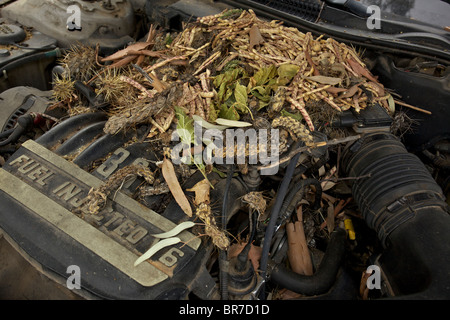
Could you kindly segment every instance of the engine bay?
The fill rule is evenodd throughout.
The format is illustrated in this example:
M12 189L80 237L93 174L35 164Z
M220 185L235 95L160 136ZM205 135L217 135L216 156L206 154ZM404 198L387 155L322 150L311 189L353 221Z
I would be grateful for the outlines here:
M433 28L423 25L411 28L391 45L383 44L396 25L387 17L379 39L362 33L358 37L338 32L345 21L352 30L369 18L358 14L362 7L344 8L321 1L281 1L275 5L261 1L115 1L18 0L1 7L0 64L0 234L28 263L68 293L64 298L131 300L307 300L448 299L450 295L450 213L450 135L448 31L423 36ZM73 283L72 267L80 271L78 281Z

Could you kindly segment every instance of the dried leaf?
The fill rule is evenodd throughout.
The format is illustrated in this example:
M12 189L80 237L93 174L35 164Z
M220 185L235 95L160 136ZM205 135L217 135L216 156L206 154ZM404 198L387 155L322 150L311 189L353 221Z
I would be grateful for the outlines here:
M259 29L256 25L253 25L249 32L249 37L250 41L249 48L251 49L256 45L258 45L264 42L265 41L261 34L260 30Z
M163 176L175 200L183 211L190 217L192 217L193 212L190 204L182 189L176 176L174 168L172 163L170 159L164 158L163 162L161 166Z
M230 120L221 118L217 118L219 119L216 119L216 123L220 125L223 125L231 127L247 127L252 126L252 124L247 122L241 121Z
M342 79L333 77L322 76L318 75L320 76L311 76L306 78L309 80L311 80L317 82L321 84L336 85L342 82Z
M288 238L289 247L288 248L288 256L291 267L294 272L299 274L306 275L313 275L313 270L312 263L309 251L307 244L303 226L302 209L300 205L297 210L297 214L298 220L294 223L291 222L286 225L286 230Z
M182 240L174 236L174 238L169 238L159 241L154 245L147 251L134 262L135 267L146 260L150 258L156 253L162 249L164 248L178 243Z
M395 112L395 102L393 97L389 93L389 96L387 100L388 102L389 108L389 112L392 114L396 113Z
M324 181L321 182L322 190L325 191L329 190L330 189L336 185L336 183L330 180L334 175L335 174L337 169L336 166L333 166L326 177L325 176Z
M191 221L186 221L182 223L181 223L172 229L166 232L158 234L153 234L152 236L156 238L164 239L165 238L169 238L173 237L177 235L183 231L192 227L196 224L195 223Z
M331 233L334 229L335 225L335 210L334 205L330 205L327 209L327 213L326 222L328 232L331 234Z
M128 55L130 56L125 56L125 57L117 61L112 64L105 67L105 69L119 68L124 66L131 62L139 56L136 55Z
M191 188L186 190L187 191L195 192L194 204L198 206L202 203L210 204L210 183L207 179L203 179L197 183Z
M348 58L347 61L354 72L358 74L359 76L363 76L368 79L376 83L378 83L378 81L367 69L362 66L352 58Z
M101 59L102 62L111 61L121 59L129 55L131 50L132 51L137 51L142 50L147 48L154 43L150 42L138 42L133 44L132 44L127 47L112 54L106 57Z
M340 94L339 98L346 98L354 96L358 90L359 86L359 84L357 84L351 87L347 90L341 95Z
M250 251L249 249L248 257L253 266L254 270L258 270L260 262L262 252L262 248L258 246L251 244ZM228 259L230 259L239 255L242 251L246 245L248 243L233 243L228 250Z

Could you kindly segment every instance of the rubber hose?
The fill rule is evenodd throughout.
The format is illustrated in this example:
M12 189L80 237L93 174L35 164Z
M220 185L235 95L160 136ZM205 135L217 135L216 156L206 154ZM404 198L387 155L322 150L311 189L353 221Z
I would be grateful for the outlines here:
M61 52L59 48L50 51L37 53L38 54L33 54L33 52L30 52L30 54L25 56L22 58L15 60L10 63L9 63L0 69L0 73L3 74L5 71L8 72L13 69L21 66L27 63L42 60L40 59L54 58L58 58L61 56Z
M353 181L352 193L368 226L376 231L384 249L378 259L380 266L393 298L418 299L450 299L450 220L449 209L441 189L418 157L408 152L398 138L388 133L373 133L366 135L346 148L342 158L342 167L345 175L360 178Z
M0 133L0 139L3 138L7 137L13 132L15 128L11 128L9 129L4 131Z
M220 282L221 300L227 300L229 295L228 288L228 269L227 252L224 250L220 250L219 255L220 278ZM234 171L234 165L232 164L228 171L224 193L222 205L222 228L226 229L228 217L227 213L228 211L228 198L232 179Z
M30 114L26 114L21 116L17 119L17 124L13 131L12 132L6 140L0 142L0 146L4 146L10 143L14 143L15 142L27 131L32 127L34 119L33 115Z
M300 157L301 153L297 153L290 161L286 170L286 172L279 189L277 193L276 199L271 211L270 220L266 230L264 239L261 259L260 264L261 275L263 279L266 279L267 273L267 268L270 248L278 216L286 195L288 191L291 180L298 161Z
M279 221L278 225L281 225L283 221L289 218L289 216L292 211L297 203L303 198L304 188L309 185L314 185L316 188L316 194L315 201L313 205L313 209L316 210L320 205L322 194L322 188L320 183L317 179L310 178L309 179L301 180L293 185L290 191L287 195L280 211L279 217Z
M345 243L347 234L345 230L341 228L337 228L331 233L331 237L324 255L320 264L315 273L311 276L301 275L294 272L281 264L276 264L271 272L271 281L283 288L305 295L318 295L328 292L336 281L336 277L340 267L345 250Z

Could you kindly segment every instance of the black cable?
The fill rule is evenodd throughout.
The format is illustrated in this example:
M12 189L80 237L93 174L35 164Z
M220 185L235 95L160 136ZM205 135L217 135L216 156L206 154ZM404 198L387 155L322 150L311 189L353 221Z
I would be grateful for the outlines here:
M9 129L4 131L0 133L0 139L7 137L15 130L15 128L11 128Z
M8 144L16 142L22 135L32 127L34 119L34 116L31 114L27 114L20 116L17 120L17 124L13 131L10 134L7 139L4 140L0 142L0 146L4 146Z
M226 301L228 298L228 271L227 252L224 250L220 250L219 255L219 266L220 270L219 279L220 283L221 299ZM222 210L222 227L225 231L227 224L228 216L227 211L228 213L228 198L232 180L234 171L234 165L232 164L228 171L224 193L223 197Z
M315 201L312 208L313 210L317 210L319 208L322 195L322 189L321 185L319 181L313 178L308 178L294 183L286 196L280 211L279 215L278 226L282 224L286 220L290 217L289 216L294 209L297 203L303 198L304 194L304 188L310 185L314 185L316 189Z
M250 209L249 207L249 211L251 222L251 227L249 240L237 258L238 262L236 265L237 270L241 272L243 271L247 263L248 259L248 255L251 248L252 243L256 234L256 230L257 216L256 211L252 211L251 207Z
M264 280L266 280L267 271L267 267L269 255L270 247L276 224L279 212L281 208L289 188L290 183L301 153L299 152L292 157L290 161L286 170L285 175L282 181L273 206L271 212L269 224L266 229L266 231L263 244L262 253L260 264L261 275ZM261 290L261 294L264 295L264 290Z

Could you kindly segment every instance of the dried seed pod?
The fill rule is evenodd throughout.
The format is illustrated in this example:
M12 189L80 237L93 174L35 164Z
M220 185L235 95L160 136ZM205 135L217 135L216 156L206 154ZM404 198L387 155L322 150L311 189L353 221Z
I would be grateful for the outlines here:
M110 178L99 187L91 189L88 194L88 204L87 202L88 209L91 214L96 214L106 205L107 199L113 192L119 190L123 184L128 178L138 176L143 177L147 183L152 184L154 181L154 176L150 169L141 165L130 165L120 169L109 177Z
M205 203L201 203L197 208L195 214L204 222L205 226L205 234L209 236L212 240L214 245L220 249L225 251L229 247L230 243L229 239L224 232L217 227L215 219L211 212L211 209L209 205Z
M60 61L66 72L72 79L82 81L88 81L94 74L98 67L96 63L97 53L96 49L91 47L80 44L72 46L69 50Z
M255 192L250 192L243 196L242 199L243 202L248 204L249 205L251 209L256 210L259 214L263 214L265 211L267 206L266 201L263 196L263 193L254 191Z
M53 96L55 100L60 101L64 101L72 99L75 89L74 85L75 81L71 79L69 75L65 74L64 74L60 76L57 76L53 83L52 82L53 88Z
M314 139L312 135L305 126L296 120L291 117L285 116L281 116L274 119L271 125L275 128L281 127L284 128L290 132L291 136L294 140L300 139L308 146L314 144Z

